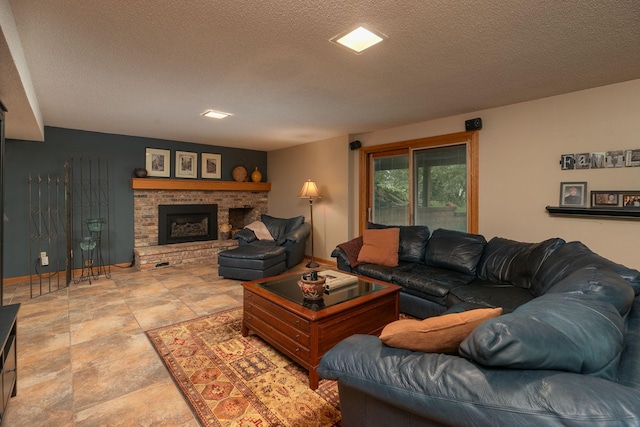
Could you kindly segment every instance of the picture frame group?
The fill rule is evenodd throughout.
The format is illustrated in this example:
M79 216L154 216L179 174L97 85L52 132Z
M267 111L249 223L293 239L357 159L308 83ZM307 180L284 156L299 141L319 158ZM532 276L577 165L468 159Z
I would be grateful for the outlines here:
M200 177L207 179L221 179L221 154L203 153L199 154L195 152L175 151L175 163L174 178L189 178L194 179L198 178L198 157L200 157ZM145 165L148 177L171 177L171 150L150 148L146 148Z
M638 191L591 191L591 206L602 208L606 207L613 208L617 207L622 208L640 209L640 190Z
M600 190L587 193L587 182L560 182L560 190L559 207L582 207L603 208L610 208L633 209L640 210L640 190L636 191L630 191L610 190L606 191Z

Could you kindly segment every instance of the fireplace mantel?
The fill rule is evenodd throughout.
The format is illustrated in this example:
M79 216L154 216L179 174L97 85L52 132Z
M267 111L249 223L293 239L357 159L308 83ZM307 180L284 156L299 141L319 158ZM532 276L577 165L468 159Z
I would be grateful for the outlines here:
M271 183L263 182L246 182L224 181L193 180L191 179L180 179L132 178L131 181L132 188L135 190L180 190L203 191L271 191Z

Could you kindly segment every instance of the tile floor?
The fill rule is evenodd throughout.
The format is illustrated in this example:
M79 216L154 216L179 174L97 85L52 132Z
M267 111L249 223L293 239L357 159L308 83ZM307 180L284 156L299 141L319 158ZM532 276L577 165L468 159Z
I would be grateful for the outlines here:
M175 427L200 426L143 331L239 306L243 303L241 282L222 278L217 275L217 267L198 264L189 266L178 266L139 271L134 268L111 267L111 279L101 277L91 283L83 282L44 296L30 298L29 282L4 286L4 304L21 303L18 319L18 395L11 398L3 422L3 427L22 426L170 426Z

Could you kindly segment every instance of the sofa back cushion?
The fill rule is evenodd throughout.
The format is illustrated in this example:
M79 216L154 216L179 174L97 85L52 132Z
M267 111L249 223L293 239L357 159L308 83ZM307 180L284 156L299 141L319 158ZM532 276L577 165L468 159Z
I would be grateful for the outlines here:
M426 226L392 226L373 223L368 223L368 229L399 228L400 232L399 237L399 249L398 256L400 261L422 263L424 260L425 251L431 230Z
M617 274L625 279L633 289L636 296L640 293L640 272L638 271L613 262L594 253L590 249L580 242L574 241L565 244L561 246L546 259L532 278L530 290L535 297L539 296L544 294L550 287L564 279L577 270L590 266L595 267L599 267Z
M425 259L427 265L458 271L466 274L475 275L477 265L482 255L483 249L486 244L486 239L480 235L445 229L438 229L433 232L427 244Z
M278 245L282 245L285 243L287 234L301 226L305 220L304 216L299 216L287 219L274 217L265 214L261 214L261 220L264 224Z
M472 332L460 345L459 354L485 366L524 369L546 369L573 372L614 380L617 374L621 353L624 347L624 322L617 309L608 302L597 299L587 299L569 293L545 294L521 306L513 312L494 319L487 320Z
M633 289L628 282L615 272L599 267L590 266L575 271L565 278L548 289L545 295L561 293L566 294L570 294L587 299L596 299L610 303L615 307L623 318L628 314L631 309L635 297Z
M477 275L481 279L500 284L510 284L523 288L530 288L531 280L546 258L561 245L565 243L564 239L552 238L539 243L525 243L497 237L489 241L485 247L477 268Z

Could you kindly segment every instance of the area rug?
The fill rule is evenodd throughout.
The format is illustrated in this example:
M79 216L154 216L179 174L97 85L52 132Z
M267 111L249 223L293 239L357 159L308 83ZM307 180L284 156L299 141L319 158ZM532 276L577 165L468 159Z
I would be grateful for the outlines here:
M242 308L217 313L149 331L147 335L169 371L203 426L241 426L245 427L288 426L341 426L337 384L333 381L321 380L318 389L314 391L308 388L308 372L252 334L246 337L241 336Z

